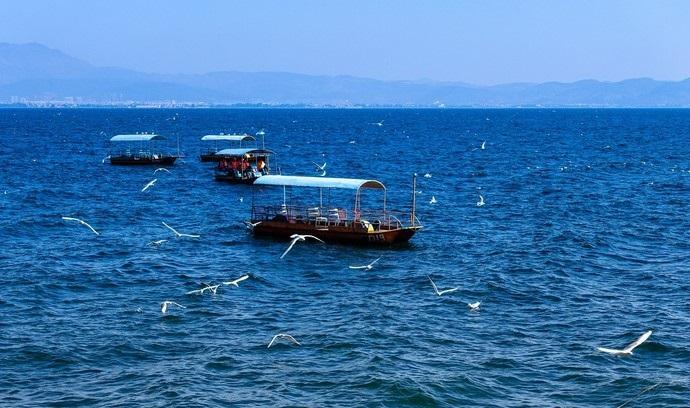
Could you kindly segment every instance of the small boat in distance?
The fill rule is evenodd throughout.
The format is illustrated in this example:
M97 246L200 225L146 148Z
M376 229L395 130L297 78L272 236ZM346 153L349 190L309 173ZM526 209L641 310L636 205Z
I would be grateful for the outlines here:
M408 242L422 226L415 214L415 204L414 197L411 214L390 211L386 209L386 188L381 182L374 180L338 178L268 175L257 179L254 183L253 190L271 186L283 187L283 205L261 206L255 205L254 201L256 194L252 193L252 205L250 225L254 236L263 236L287 238L294 234L313 235L326 242L332 242L373 246L382 246ZM320 189L320 201L310 206L297 206L286 202L286 187L303 187ZM330 189L342 189L355 191L354 205L351 211L329 203L325 207L323 203L324 189L328 190L327 195L330 202ZM362 210L361 205L361 192L363 188L383 190L383 208L379 210ZM402 220L406 218L410 221L406 224Z
M238 184L251 184L260 177L267 175L271 173L271 158L274 154L272 150L249 148L236 148L234 149L224 149L219 151L214 154L218 159L218 163L214 170L214 179L217 181L223 181Z
M210 142L214 142L214 147L205 149L200 153L200 162L216 162L222 158L215 154L220 150L218 147L219 142L239 142L238 148L242 148L242 142L247 142L256 141L256 137L246 134L227 134L222 133L214 135L206 135L201 138L201 141Z
M134 134L124 134L113 136L109 141L124 147L117 149L111 149L109 156L111 164L116 165L173 165L178 156L164 152L155 146L156 141L167 140L163 136L151 133L138 133Z

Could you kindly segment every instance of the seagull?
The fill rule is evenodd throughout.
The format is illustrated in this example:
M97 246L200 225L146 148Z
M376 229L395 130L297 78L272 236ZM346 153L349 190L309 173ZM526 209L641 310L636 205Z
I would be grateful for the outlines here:
M297 345L301 345L294 337L288 334L284 333L280 333L272 337L272 341L268 344L267 348L270 348L275 343L277 339L286 339Z
M476 204L477 207L481 207L481 206L485 205L484 199L482 195L479 195L479 200Z
M260 131L255 134L257 135L265 135L265 134L264 130L260 130Z
M239 200L242 204L243 202L243 197L240 197Z
M249 278L249 275L246 274L232 281L224 282L222 283L225 285L233 285L236 287L238 287L238 283L243 281Z
M378 258L372 262L366 265L360 266L349 266L349 269L365 269L370 270L372 269L374 264L379 261L381 257Z
M435 292L438 296L442 296L444 294L453 292L458 290L459 288L457 287L449 289L444 289L446 290L439 291L437 287L429 275L427 275L433 287Z
M166 313L169 305L172 305L177 306L183 309L187 308L173 301L169 301L167 300L161 303L161 311L164 315Z
M149 245L154 246L160 246L164 243L168 241L169 240L163 239L159 240L157 240L149 242Z
M106 160L110 159L110 155L107 156L102 159L102 164L104 164Z
M323 165L319 165L315 162L312 162L318 171L324 171L327 165L327 164L325 161Z
M196 294L203 295L205 291L209 290L213 292L214 296L215 295L220 284L216 285L208 285L200 289L194 290L187 292L188 296L190 294Z
M357 142L355 140L351 140L350 142L349 140L349 144L354 144Z
M615 355L633 355L632 351L637 347L643 343L651 336L652 332L653 331L649 330L644 333L636 340L623 349L622 350L605 348L601 347L597 347L597 350L603 352Z
M482 302L478 301L473 303L468 303L468 307L473 311L478 311L480 307L481 303Z
M436 198L434 197L436 196L432 196L432 197L429 203L432 204L436 204L437 202Z
M68 221L74 221L78 222L83 225L87 226L94 234L99 235L101 234L95 230L91 225L80 219L69 217L64 217L63 215L62 219Z
M293 239L292 240L289 246L286 250L280 257L280 259L284 258L284 257L293 247L298 241L306 241L306 238L311 238L323 243L325 243L325 242L318 238L312 235L306 235L294 234L289 237Z
M155 170L154 173L155 174L160 171L165 171L163 172L171 173L168 169L164 168L159 168Z
M258 225L262 223L262 221L259 221L255 223L253 223L249 221L244 221L244 223L249 230L253 231L254 228Z
M427 173L423 175L425 176L423 177L427 178L431 178L433 176L429 173Z
M372 123L372 125L375 125L380 127L383 126L384 122L384 120L382 120L379 122Z
M141 192L145 192L146 191L151 187L157 182L157 179L154 179L149 182L142 188Z
M486 141L483 141L481 145L481 149L484 150L485 148Z
M180 233L170 226L164 222L162 222L162 224L173 232L178 238L181 237L199 238L200 236L201 235L196 235L186 234Z

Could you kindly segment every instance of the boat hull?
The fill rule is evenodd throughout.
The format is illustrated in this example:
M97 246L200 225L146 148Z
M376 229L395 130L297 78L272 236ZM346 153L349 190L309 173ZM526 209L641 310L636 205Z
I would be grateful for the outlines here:
M421 226L399 228L387 230L383 230L369 231L361 228L330 226L315 226L312 224L290 223L271 221L263 221L252 229L255 236L262 237L289 238L292 234L311 235L315 236L326 242L356 245L373 246L384 246L407 243Z
M219 182L223 182L235 184L242 184L249 185L253 184L257 177L247 178L238 178L233 175L223 174L214 174L214 180Z
M125 157L122 156L118 157L111 157L110 161L112 165L163 165L161 166L169 165L173 165L177 158L176 156L165 156L156 158L150 157L137 157L127 156Z

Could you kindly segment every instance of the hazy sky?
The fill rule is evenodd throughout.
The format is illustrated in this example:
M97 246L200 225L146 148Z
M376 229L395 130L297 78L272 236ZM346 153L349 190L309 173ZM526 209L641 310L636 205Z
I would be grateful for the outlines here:
M112 0L66 1L3 0L0 4L0 42L39 42L100 66L117 66L150 72L175 73L199 73L222 70L259 71L280 71L333 75L341 74L387 79L430 79L486 84L525 81L571 81L588 78L614 80L637 77L678 80L690 77L690 1L328 1L190 1Z

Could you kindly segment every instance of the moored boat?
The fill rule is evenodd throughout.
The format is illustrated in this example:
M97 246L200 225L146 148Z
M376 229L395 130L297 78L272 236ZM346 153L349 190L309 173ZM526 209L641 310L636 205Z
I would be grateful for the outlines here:
M254 204L257 194L253 194L250 225L254 235L287 238L294 234L307 234L315 236L327 242L332 242L373 246L390 245L408 242L422 226L415 214L414 203L410 215L386 210L386 188L380 181L360 179L269 175L256 179L253 190L272 186L283 187L283 203L279 205L259 206ZM320 197L319 202L309 206L294 205L286 201L285 188L303 187L319 189ZM351 190L355 191L354 205L351 211L329 203L323 205L323 192L324 188L330 198L330 189ZM383 209L378 211L362 210L361 205L361 189L374 189L383 190ZM408 216L409 224L402 221Z
M166 138L160 135L151 133L139 133L135 134L124 134L113 136L109 141L125 146L119 149L111 149L109 156L111 164L116 165L173 165L178 157L177 155L166 153L153 143L157 141L166 140Z
M213 147L203 150L200 155L200 162L216 162L223 158L215 154L220 150L219 143L224 142L239 142L238 147L242 148L242 142L256 142L256 137L246 134L222 134L210 135L206 135L201 138L201 141L208 142L213 142Z

